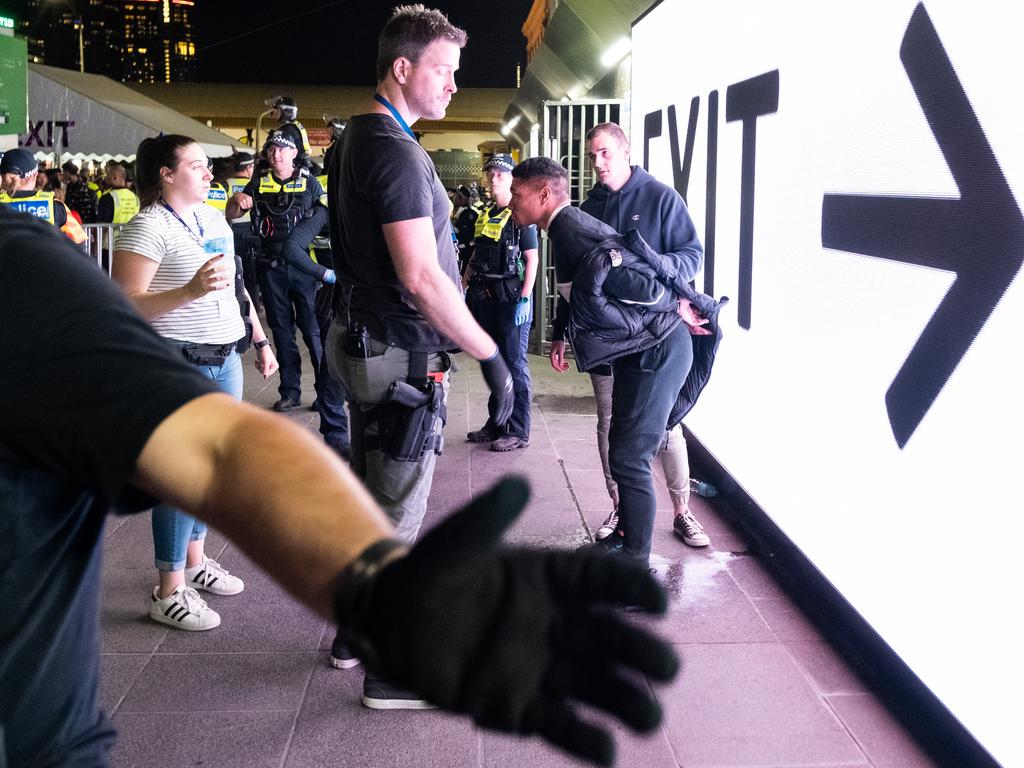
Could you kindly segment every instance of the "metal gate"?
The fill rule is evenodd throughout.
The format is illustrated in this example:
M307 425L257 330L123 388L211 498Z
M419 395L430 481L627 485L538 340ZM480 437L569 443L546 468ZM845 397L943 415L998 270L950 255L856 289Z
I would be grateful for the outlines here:
M542 103L539 143L539 153L560 163L568 171L571 202L576 205L583 201L594 182L593 174L586 157L586 134L593 127L604 122L619 122L622 104L621 100L582 100L578 101L547 101ZM540 261L535 289L535 320L531 334L531 349L544 355L548 354L551 338L551 325L554 317L557 295L553 262L546 233L542 233L540 241Z

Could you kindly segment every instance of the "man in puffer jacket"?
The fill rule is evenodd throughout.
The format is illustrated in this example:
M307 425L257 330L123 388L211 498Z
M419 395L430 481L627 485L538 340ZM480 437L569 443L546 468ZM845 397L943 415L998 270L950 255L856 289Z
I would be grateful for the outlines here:
M596 183L579 208L623 234L634 228L655 252L673 257L680 273L689 280L694 279L703 267L703 250L685 203L677 191L648 174L642 167L631 165L629 142L620 126L614 123L600 123L587 132L587 154L596 177ZM689 546L703 547L710 545L710 539L690 509L690 475L686 442L681 421L667 432L658 454L673 507L673 532ZM594 392L598 418L597 427L598 448L613 510L595 533L595 538L602 539L615 533L619 522L619 498L617 485L611 475L608 456L608 438L611 420L612 373L610 364L588 369ZM568 323L569 305L564 299L559 299L552 329L552 341L549 355L552 367L557 371L567 371L565 335Z
M596 544L606 551L648 561L656 506L650 465L673 418L681 419L687 404L679 404L681 392L691 396L703 386L685 386L694 357L691 331L717 340L717 323L711 323L722 303L694 292L675 255L654 253L635 231L622 237L610 227L569 204L567 172L555 161L540 157L522 162L513 172L511 209L518 225L536 224L546 230L554 246L557 284L570 303L570 332L581 371L602 363L611 363L614 375L609 462L620 493L620 520L617 532Z

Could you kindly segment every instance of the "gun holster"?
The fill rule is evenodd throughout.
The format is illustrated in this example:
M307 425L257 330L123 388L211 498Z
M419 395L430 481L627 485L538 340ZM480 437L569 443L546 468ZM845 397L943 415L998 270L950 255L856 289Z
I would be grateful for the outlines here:
M394 461L413 462L420 461L431 449L440 456L443 450L443 435L434 433L438 418L443 425L446 421L446 408L442 383L429 380L421 387L416 387L404 381L396 380L390 386L382 402L368 412L369 419L378 423L378 437L367 437L367 450L381 449Z

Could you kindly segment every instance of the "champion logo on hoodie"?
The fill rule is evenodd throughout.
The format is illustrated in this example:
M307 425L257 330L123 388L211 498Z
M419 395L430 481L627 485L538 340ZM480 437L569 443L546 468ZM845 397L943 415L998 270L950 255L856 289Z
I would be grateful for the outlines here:
M640 215L639 213L632 215L632 220L635 222L640 220Z

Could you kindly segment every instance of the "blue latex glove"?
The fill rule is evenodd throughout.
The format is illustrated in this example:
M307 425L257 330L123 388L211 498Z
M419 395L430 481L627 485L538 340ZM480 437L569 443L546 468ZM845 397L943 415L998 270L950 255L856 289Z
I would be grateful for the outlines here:
M335 271L331 269L327 269L325 274L322 279L324 283L329 284L336 284L336 275Z
M526 297L520 299L515 308L515 326L519 327L531 317L532 301L530 297Z

